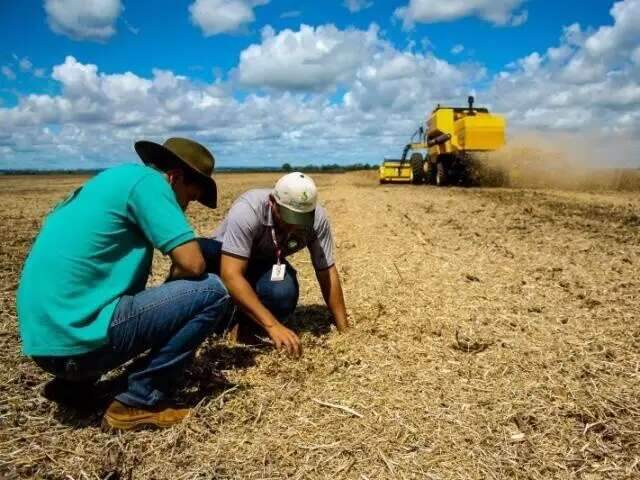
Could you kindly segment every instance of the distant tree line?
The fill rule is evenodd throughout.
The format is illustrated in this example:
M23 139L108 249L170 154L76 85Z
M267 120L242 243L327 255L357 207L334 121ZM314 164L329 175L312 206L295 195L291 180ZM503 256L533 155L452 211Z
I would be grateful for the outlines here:
M298 171L311 173L316 172L320 172L331 173L352 171L377 169L379 167L374 164L362 163L358 163L347 165L330 164L322 165L310 165L300 166L292 165L288 163L284 163L281 168L282 171L287 172Z

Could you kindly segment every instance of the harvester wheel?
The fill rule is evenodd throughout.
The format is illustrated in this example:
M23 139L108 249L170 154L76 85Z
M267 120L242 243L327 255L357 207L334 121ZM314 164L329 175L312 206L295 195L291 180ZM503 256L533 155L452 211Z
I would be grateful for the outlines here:
M442 161L438 161L436 166L435 181L436 185L441 187L448 185L448 181L449 181L447 169L445 163Z
M424 169L425 183L429 185L435 184L436 176L436 170L437 168L435 163L431 163L430 161L426 160L424 163Z
M412 171L412 184L421 184L424 179L424 172L423 167L424 161L422 155L419 153L413 153L410 158L410 162Z

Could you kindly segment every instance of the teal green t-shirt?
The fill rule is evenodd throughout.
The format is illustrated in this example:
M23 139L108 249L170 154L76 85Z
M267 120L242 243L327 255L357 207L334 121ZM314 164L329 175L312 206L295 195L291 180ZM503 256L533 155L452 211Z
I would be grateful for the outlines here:
M150 270L154 247L166 254L176 247L195 238L194 234L168 182L158 171L143 165L131 164L108 169L91 179L62 202L47 216L24 264L17 295L17 310L24 354L32 356L64 356L86 353L105 344L112 315L121 296L139 292L144 289Z

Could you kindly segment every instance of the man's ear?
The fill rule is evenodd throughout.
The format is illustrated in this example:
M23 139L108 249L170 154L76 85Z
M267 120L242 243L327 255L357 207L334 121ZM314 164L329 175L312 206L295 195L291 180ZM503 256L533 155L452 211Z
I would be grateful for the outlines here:
M168 180L171 186L173 187L182 176L182 172L178 169L171 169L166 172Z

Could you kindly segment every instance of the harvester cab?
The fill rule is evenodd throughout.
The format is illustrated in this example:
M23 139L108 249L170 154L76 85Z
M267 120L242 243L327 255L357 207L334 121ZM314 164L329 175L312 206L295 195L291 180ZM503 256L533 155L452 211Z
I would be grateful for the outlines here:
M496 151L505 144L505 119L501 116L492 114L485 108L474 108L474 97L469 96L467 107L444 107L438 104L426 122L426 130L421 126L414 134L410 142L404 147L402 157L396 160L385 159L378 170L380 183L394 182L434 184L440 186L457 184L464 185L471 181L471 170L479 153Z

